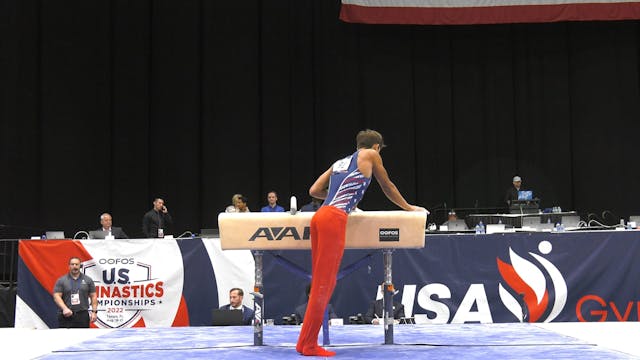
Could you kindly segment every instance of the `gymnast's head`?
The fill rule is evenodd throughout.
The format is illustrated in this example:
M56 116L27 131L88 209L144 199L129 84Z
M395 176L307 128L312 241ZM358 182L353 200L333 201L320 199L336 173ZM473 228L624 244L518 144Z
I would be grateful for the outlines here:
M370 129L366 129L359 132L356 137L357 148L360 149L364 148L369 149L373 149L376 144L378 145L378 149L374 150L380 150L385 147L382 135L378 132Z

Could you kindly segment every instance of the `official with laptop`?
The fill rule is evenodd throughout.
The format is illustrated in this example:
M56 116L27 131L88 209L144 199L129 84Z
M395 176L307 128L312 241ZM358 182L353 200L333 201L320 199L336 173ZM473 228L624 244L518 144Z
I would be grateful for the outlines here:
M238 310L242 311L242 325L251 325L254 317L254 311L250 308L243 305L243 297L244 293L242 289L238 288L232 288L229 293L229 304L221 306L219 309L222 310Z
M510 206L512 201L514 200L518 200L519 198L519 192L521 189L522 184L522 180L520 176L514 176L512 180L512 186L509 187L506 191L506 192L504 200L508 208Z
M103 213L100 217L101 228L89 232L89 237L92 239L108 239L112 238L123 239L127 239L128 237L126 233L119 227L112 227L112 216L108 213Z

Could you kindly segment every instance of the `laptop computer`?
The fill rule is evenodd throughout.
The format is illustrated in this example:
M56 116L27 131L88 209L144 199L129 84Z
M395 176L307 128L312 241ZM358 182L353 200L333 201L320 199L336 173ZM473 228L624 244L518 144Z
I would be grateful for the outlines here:
M45 234L46 238L49 239L65 239L64 231L46 231Z
M236 326L243 325L243 314L241 310L214 309L212 311L212 326Z
M485 230L487 234L491 234L496 233L505 232L505 224L487 224Z
M527 190L525 191L518 191L518 200L531 200L533 199L533 195L532 191Z
M208 229L204 228L200 230L200 235L201 237L212 238L219 237L219 229Z
M526 217L522 217L522 220L521 227L538 228L540 227L541 220L540 216L524 216Z
M89 239L105 239L106 235L108 235L108 232L100 230L96 230L92 231L89 231Z
M537 231L550 231L554 228L555 224L552 222L541 222L541 216L528 216L522 218L522 228L534 229Z

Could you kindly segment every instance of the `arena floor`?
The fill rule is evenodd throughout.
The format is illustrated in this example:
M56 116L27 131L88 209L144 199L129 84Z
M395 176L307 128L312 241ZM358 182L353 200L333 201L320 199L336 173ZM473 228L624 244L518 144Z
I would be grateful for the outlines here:
M369 325L334 326L330 328L330 349L337 352L336 358L345 359L421 358L446 359L640 359L640 346L636 343L640 336L640 322L608 322L604 323L499 324L398 325L394 327L394 345L384 345L384 331L381 326ZM270 359L301 358L294 348L300 326L265 326L264 331L264 346L253 346L253 327L183 327L161 328L95 329L61 329L41 330L19 329L0 329L7 359L157 359L161 358L182 359Z

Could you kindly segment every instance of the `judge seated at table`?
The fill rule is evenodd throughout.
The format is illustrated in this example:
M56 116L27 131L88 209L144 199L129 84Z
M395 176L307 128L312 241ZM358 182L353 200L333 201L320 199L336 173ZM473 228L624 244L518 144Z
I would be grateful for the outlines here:
M370 302L369 307L367 312L364 316L364 320L365 324L372 324L376 325L380 324L383 317L383 313L384 305L382 290L384 286L379 287L378 294L378 299ZM404 306L398 301L394 299L392 308L394 321L395 324L399 324L401 319L405 317Z
M112 237L116 239L126 239L128 238L127 234L123 231L121 227L115 227L111 225L113 221L112 216L108 213L103 213L100 217L100 221L101 227L96 230L90 232L90 238L95 239L104 239L108 237Z
M306 302L296 307L295 311L296 321L298 323L303 323L306 312L308 302ZM330 302L327 307L329 319L334 319L339 318L334 309L332 304ZM305 290L308 301L309 296L311 288L311 284L308 284Z
M242 319L244 325L251 325L254 318L254 310L244 305L243 304L243 299L244 293L242 289L238 288L232 288L229 293L229 304L223 305L218 309L225 310L241 310L243 314Z
M447 221L446 221L440 226L444 226L449 230L467 230L468 228L466 224L463 220L458 219L457 215L455 211L456 210L451 210L450 212L449 210ZM462 228L457 228L460 227Z

